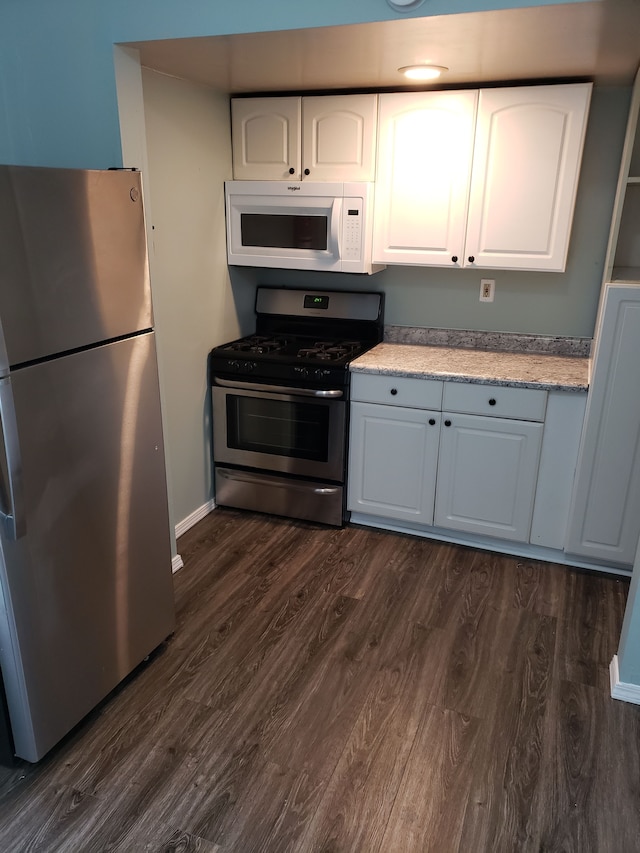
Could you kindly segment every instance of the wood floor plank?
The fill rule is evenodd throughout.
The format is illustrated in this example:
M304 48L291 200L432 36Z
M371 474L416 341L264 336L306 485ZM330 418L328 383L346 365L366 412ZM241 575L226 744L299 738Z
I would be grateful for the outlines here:
M565 605L560 616L562 623L558 652L559 677L596 687L605 692L609 692L609 664L617 650L628 584L617 578L610 578L578 572L570 572L566 578L566 588Z
M502 684L499 690L500 701L483 719L484 736L482 746L478 752L471 795L466 810L461 840L462 846L478 845L478 849L500 851L523 850L530 840L529 814L532 800L541 781L545 726L553 673L556 619L522 611L512 611L518 615L518 627L508 658L508 664L502 672Z
M544 784L539 787L531 809L532 843L525 849L532 851L542 850L559 853L635 853L640 847L640 762L638 752L640 740L640 718L637 707L613 700L597 688L579 683L561 680L554 685L553 703L547 721L544 763Z
M405 853L456 853L463 850L481 850L477 845L467 848L459 844L465 805L469 796L473 764L481 730L479 721L450 710L431 706L426 710L411 752L380 849L384 851L401 850Z
M382 641L384 661L374 674L363 706L323 796L300 843L302 849L318 846L322 849L376 851L380 849L394 802L415 737L426 707L424 684L433 668L433 656L439 652L439 644L432 639L439 629L428 629L414 622L400 627L398 639L394 642L387 637Z

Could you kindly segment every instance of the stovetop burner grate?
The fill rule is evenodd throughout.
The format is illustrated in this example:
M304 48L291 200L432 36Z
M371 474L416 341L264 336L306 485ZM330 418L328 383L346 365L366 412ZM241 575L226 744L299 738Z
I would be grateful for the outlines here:
M282 338L271 337L258 335L252 335L245 338L235 341L223 346L223 349L230 352L258 354L273 353L283 350L286 345L286 340Z

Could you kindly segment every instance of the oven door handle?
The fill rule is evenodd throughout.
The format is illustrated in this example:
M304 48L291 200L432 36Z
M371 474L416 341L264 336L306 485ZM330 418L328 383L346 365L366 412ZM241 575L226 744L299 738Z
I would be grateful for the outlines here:
M329 389L325 390L273 385L269 384L247 382L232 380L227 380L214 376L213 378L216 385L227 388L242 390L260 391L286 394L292 396L309 396L321 398L338 398L344 396L343 390L339 389Z
M263 478L253 473L245 473L239 470L230 470L218 467L217 474L224 479L253 484L265 485L271 488L284 488L288 490L309 491L308 485L299 485L295 480L289 480L280 482L275 478ZM310 489L314 494L321 495L336 495L339 491L341 487L318 486Z

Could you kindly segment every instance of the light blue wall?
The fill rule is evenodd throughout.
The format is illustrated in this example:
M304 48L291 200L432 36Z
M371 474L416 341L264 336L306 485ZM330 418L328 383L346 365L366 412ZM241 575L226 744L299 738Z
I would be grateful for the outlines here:
M0 0L0 163L99 168L120 164L121 160L112 45L119 42L211 35L386 20L407 16L393 11L384 0L324 0L318 3L302 3L298 0L223 2L219 0L37 0ZM432 15L536 5L555 5L553 0L429 0L411 15Z

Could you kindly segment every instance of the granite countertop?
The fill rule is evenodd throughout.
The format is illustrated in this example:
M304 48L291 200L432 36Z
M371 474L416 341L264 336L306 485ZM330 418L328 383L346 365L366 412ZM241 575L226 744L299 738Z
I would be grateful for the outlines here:
M589 379L589 358L562 355L500 351L462 347L435 346L385 342L378 345L351 362L350 370L355 373L366 373L495 385L578 392L587 391Z

